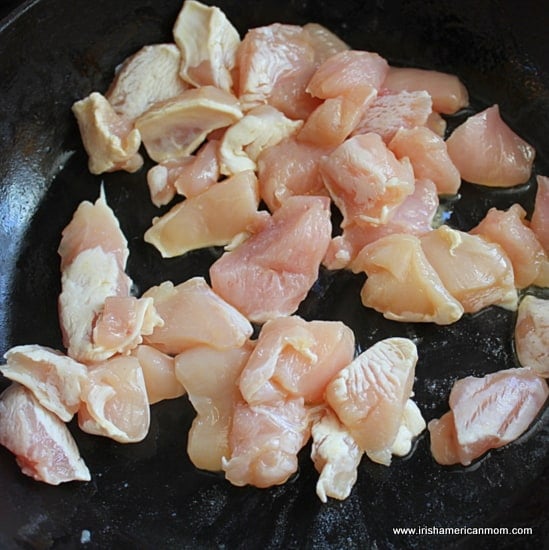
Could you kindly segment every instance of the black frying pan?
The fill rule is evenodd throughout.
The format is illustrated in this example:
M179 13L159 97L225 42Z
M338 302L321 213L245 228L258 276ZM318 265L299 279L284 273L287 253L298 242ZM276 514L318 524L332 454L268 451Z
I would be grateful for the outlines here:
M220 476L195 470L186 454L186 435L194 414L186 398L153 405L150 434L143 443L126 446L82 433L70 425L92 474L92 482L50 487L22 476L11 454L0 448L0 548L7 548L292 548L427 548L456 547L541 548L549 538L548 460L549 440L548 414L542 415L527 435L508 447L495 451L471 468L440 468L430 456L428 435L422 434L412 455L387 468L363 460L355 488L347 501L321 504L314 492L316 475L304 449L298 474L285 485L267 490L233 487ZM61 347L55 302L60 289L57 252L60 232L82 199L95 200L104 181L108 201L119 217L130 244L129 274L142 290L169 278L177 283L193 275L205 275L216 251L199 251L165 262L141 237L157 211L149 202L144 169L133 176L122 173L91 177L70 106L93 90L105 91L117 64L144 44L170 40L172 23L182 4L177 0L94 0L37 0L27 2L0 24L0 278L0 353L14 345L32 343ZM217 2L240 31L277 21L302 24L312 20L328 26L354 47L378 51L391 62L456 72L468 87L477 109L498 102L506 122L537 148L536 172L549 174L549 49L545 39L549 18L544 2L347 0L329 1L221 1ZM324 273L298 313L307 318L339 319L351 325L362 348L386 336L399 335L417 338L420 356L415 387L417 401L428 420L446 411L449 388L456 378L516 366L512 346L513 314L493 307L448 327L397 324L361 307L358 296L362 280L357 275ZM531 212L534 185L499 192L465 185L449 223L465 231L475 225L491 205L505 208L518 200ZM495 536L451 535L396 535L393 527L532 528L532 535Z

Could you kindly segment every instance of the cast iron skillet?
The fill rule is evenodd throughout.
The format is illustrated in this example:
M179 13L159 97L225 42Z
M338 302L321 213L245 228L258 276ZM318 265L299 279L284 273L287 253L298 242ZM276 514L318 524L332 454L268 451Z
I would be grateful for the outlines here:
M75 425L70 425L92 474L92 482L50 487L21 475L10 452L0 448L0 547L5 548L227 548L415 548L487 546L540 548L549 536L547 491L549 434L546 412L518 442L492 453L469 469L440 467L430 457L428 435L421 436L411 457L396 459L390 469L363 460L356 486L347 501L321 504L314 492L316 476L304 449L298 473L286 485L266 490L233 487L220 476L195 470L186 454L186 435L194 414L185 397L153 406L150 434L143 443L126 446L79 432ZM0 313L0 352L18 344L33 343L61 347L55 304L60 288L56 250L61 232L82 199L95 200L103 181L108 201L120 219L130 245L129 273L141 291L168 278L177 283L193 275L204 275L220 250L201 250L166 262L141 238L156 211L148 199L144 169L133 176L121 173L95 177L90 175L70 106L93 90L105 91L117 64L144 44L171 40L170 31L181 2L142 0L38 0L28 2L0 24L0 219L1 300ZM549 90L547 47L541 39L549 21L541 2L516 3L411 0L271 1L220 0L218 4L242 33L248 28L278 21L301 24L314 20L329 27L354 47L378 51L391 62L456 72L468 87L477 109L498 102L509 125L538 148L535 172L548 174ZM341 319L353 328L361 349L386 336L401 335L417 340L420 356L415 387L417 401L428 420L445 412L450 385L456 378L516 366L511 339L515 314L493 307L448 327L393 323L362 307L358 297L362 279L349 274L324 272L299 311L305 318ZM453 205L450 225L467 230L479 221L491 204L502 209L519 200L531 213L534 182L501 193L464 184L461 199ZM533 527L532 536L395 535L392 527Z

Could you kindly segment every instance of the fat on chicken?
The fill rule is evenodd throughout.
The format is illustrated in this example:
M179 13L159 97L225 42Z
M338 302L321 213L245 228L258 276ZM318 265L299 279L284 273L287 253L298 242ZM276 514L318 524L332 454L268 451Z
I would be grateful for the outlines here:
M55 414L43 407L28 389L18 383L12 383L0 396L0 443L14 454L23 474L52 485L73 481L91 481L91 476L87 466L81 457L75 441L65 423Z

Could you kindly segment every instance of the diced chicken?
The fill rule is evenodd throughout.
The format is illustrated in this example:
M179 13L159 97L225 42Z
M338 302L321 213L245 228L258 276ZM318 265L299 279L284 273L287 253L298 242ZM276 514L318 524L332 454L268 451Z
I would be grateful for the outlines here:
M336 98L342 96L352 99L358 104L366 105L374 99L386 76L388 69L388 62L377 53L355 50L343 50L327 58L317 69L308 83L307 90L312 96L322 99Z
M106 253L112 253L121 271L125 269L129 253L127 241L121 229L120 224L113 211L107 204L103 186L98 198L93 204L89 201L82 201L75 211L69 224L63 229L58 251L61 261L60 267L61 271L68 267L81 251L99 247Z
M76 444L66 425L53 413L42 407L30 391L23 386L13 383L0 396L0 443L13 453L23 473L35 479L53 485L71 481L89 481L91 477L88 469L80 455Z
M62 291L59 297L59 314L64 343L69 356L84 363L103 361L116 354L127 352L140 343L144 334L150 334L155 326L162 326L162 320L157 314L151 301L143 298L138 299L127 295L121 295L119 282L120 276L119 268L113 255L105 252L99 246L93 249L82 251L62 274Z
M225 175L232 175L245 170L256 170L256 161L263 150L276 144L293 134L303 125L302 121L295 121L288 118L280 111L269 105L261 105L250 110L244 117L227 129L220 143L219 152L220 172Z
M297 138L301 141L322 147L334 148L343 143L360 121L365 108L362 103L358 103L352 98L345 96L338 96L340 97L327 99L312 112L299 132Z
M377 96L367 107L361 119L354 130L352 135L366 134L372 132L379 134L386 143L390 142L398 130L402 128L409 129L426 125L432 112L432 101L430 95L424 91L406 92L390 92L386 91Z
M325 197L294 196L286 199L279 209L275 211L265 228L254 234L233 250L225 253L209 267L212 287L220 296L239 310L252 322L262 323L274 318L294 313L307 294L318 277L319 267L330 240L331 230L329 199Z
M362 353L336 375L327 386L326 399L340 420L356 441L360 449L376 462L387 465L391 463L391 452L401 425L407 400L411 395L416 363L418 358L416 346L410 339L394 337L379 341Z
M239 387L245 401L251 404L270 402L288 398L303 397L306 404L318 404L322 402L326 385L337 372L350 363L354 355L355 341L353 332L340 321L306 321L297 315L269 320L261 329L254 350L240 376Z
M0 366L0 370L5 377L28 388L43 407L54 413L63 421L68 422L78 410L80 402L81 387L87 376L87 370L85 366L75 361L58 351L45 346L35 345L21 345L9 349L4 356L7 364Z
M538 287L547 288L549 287L549 257L546 256L546 259L542 262L538 276L533 284Z
M137 358L141 367L148 398L149 404L153 404L164 400L177 398L185 394L185 389L177 379L175 371L175 363L174 358L149 345L142 344L132 350L131 355Z
M394 234L383 237L364 247L351 265L353 272L366 272L367 278L361 291L361 300L364 305L382 313L384 317L397 321L414 322L432 322L442 325L450 324L458 320L463 314L463 308L445 286L423 251L419 237L407 234Z
M220 174L218 156L219 140L210 140L201 146L196 153L178 160L170 160L152 167L146 175L152 202L159 207L168 203L178 194L190 198L202 193L218 181Z
M83 403L78 412L78 422L80 429L88 433L107 437L121 443L139 442L145 438L148 432L150 423L150 413L148 397L142 370L138 358L131 356L116 356L105 362L91 366L88 370L88 378L82 389L82 399Z
M447 128L447 123L445 119L440 115L437 112L433 111L429 116L425 124L425 126L438 135L443 138L445 137Z
M449 292L463 307L465 313L474 313L490 305L497 305L512 310L516 309L518 301L511 261L501 247L495 243L490 243L481 237L473 235L443 225L438 228L421 236L421 245L428 260L438 274L443 284Z
M446 465L459 463L466 466L489 450L501 447L515 440L528 429L540 411L549 395L549 389L545 380L527 368L513 368L489 374L481 378L470 376L455 382L449 397L450 411L437 420L430 421L428 425L431 436L431 450L436 461Z
M168 161L164 163L157 164L148 170L147 175L147 182L152 202L155 206L160 207L169 203L175 197L176 191L174 185L174 180L177 176L175 175L180 167L190 161L190 157L186 157L180 161Z
M520 366L529 367L542 377L549 378L549 300L530 295L526 295L519 303L514 335L514 346Z
M160 44L146 45L127 59L123 63L117 70L114 79L105 95L106 98L118 115L129 121L133 121L151 107L156 102L163 101L180 94L190 86L179 77L181 58L179 50L175 44L164 43Z
M111 356L117 353L126 353L142 343L142 335L150 335L156 326L160 326L164 323L157 314L151 298L137 298L129 296L108 296L93 326L92 339L95 349L98 353L105 352Z
M436 213L439 206L439 201L435 184L430 179L416 179L413 193L408 195L401 205L395 210L387 225L397 228L402 232L419 235L427 232L431 230L433 226Z
M98 247L81 252L71 264L62 273L61 281L62 291L59 297L59 317L63 338L63 342L69 356L75 359L86 363L104 359L103 354L99 357L94 351L93 340L93 331L94 323L101 311L107 298L118 294L120 272L114 255L104 252L102 248Z
M288 197L296 195L304 195L327 196L328 192L324 185L319 172L319 159L332 150L297 141L293 138L288 138L275 145L266 149L259 155L257 163L260 195L267 205L270 211L274 213Z
M310 433L308 413L301 398L273 403L252 405L239 403L235 406L229 437L230 456L222 459L222 467L228 480L235 486L251 485L262 488L283 484L297 471L298 465L297 454L309 439Z
M408 399L405 405L401 423L395 440L391 449L391 454L398 456L405 456L411 452L413 440L423 432L426 427L426 423L417 404L412 399Z
M428 428L430 435L430 447L431 453L436 462L442 465L454 465L460 462L457 438L454 422L454 413L450 410L444 414L438 419L431 420L428 424Z
M175 355L197 345L205 345L221 350L240 347L251 337L253 329L250 323L234 308L213 292L203 277L194 277L176 286L167 281L146 291L143 297L152 297L157 311L164 321L164 326L156 328L152 334L144 338L144 342L168 354Z
M445 141L435 133L426 127L418 126L412 129L400 128L388 144L389 149L393 152L398 159L408 157L412 165L414 173L416 179L428 179L434 182L440 195L453 195L457 193L461 184L460 174L449 157Z
M520 289L527 287L534 283L539 275L543 262L547 261L547 257L542 246L526 220L526 212L520 204L516 203L504 211L492 207L478 225L471 229L470 234L479 235L491 242L499 244L508 256L512 264L514 275L515 286Z
M156 247L164 258L179 256L189 251L207 247L227 245L241 234L252 233L265 224L268 213L258 211L259 201L259 193L257 179L254 172L248 170L237 174L213 185L200 194L177 204L161 217L153 219L153 225L144 233L144 240Z
M183 80L196 87L211 85L230 92L233 85L232 74L236 61L236 52L240 42L240 37L238 32L220 9L214 6L208 6L194 0L185 0L182 8L178 15L173 28L174 39L182 54L180 74Z
M305 120L319 102L308 94L305 89L316 68L315 51L311 43L310 36L301 26L276 23L268 26L253 28L246 33L237 52L237 65L239 73L239 97L243 110L247 111L262 104L268 103L282 112L291 119Z
M536 177L537 185L534 208L531 218L531 229L535 233L537 238L542 245L546 253L549 254L549 177L539 175Z
M173 98L157 103L135 120L135 127L139 130L144 145L150 158L159 163L174 159L180 159L193 153L201 144L211 131L229 126L241 118L242 114L237 99L229 93L212 86L190 89Z
M342 228L351 223L373 223L382 224L387 222L396 208L414 191L414 175L408 159L398 160L375 132L348 139L330 154L320 160L320 172L334 202L343 214Z
M118 353L126 353L142 341L142 335L151 333L154 327L162 324L150 300L130 297L131 280L124 271L128 255L127 242L112 211L108 206L102 193L94 205L86 201L80 204L68 226L64 229L58 251L61 257L61 293L59 297L59 316L64 344L70 357L86 364L105 360Z
M130 172L137 172L143 166L143 158L138 152L141 145L141 136L139 131L133 127L132 123L119 116L104 96L97 92L92 92L89 96L74 103L72 109L77 121L83 145L88 155L88 169L93 174L123 170Z
M197 414L194 419L188 435L187 450L192 463L198 468L213 471L222 471L222 458L230 456L229 439L229 432L235 404L241 400L238 388L238 379L254 345L248 340L243 346L231 349L217 350L206 345L198 346L178 354L175 360L176 377L187 390L189 398Z
M416 180L413 193L407 197L403 202L394 212L388 222L382 225L372 223L350 224L344 228L342 234L333 238L330 243L323 264L329 269L342 269L347 268L365 246L384 236L397 233L403 233L415 235L420 235L432 229L433 220L439 205L439 201L435 184L429 180Z
M329 497L344 500L350 495L351 491L357 480L357 470L363 455L356 442L348 431L341 423L335 414L328 407L319 420L312 424L311 432L312 436L311 458L320 475L316 485L316 492L321 501L326 503Z
M524 183L529 180L535 155L535 149L513 131L501 117L498 105L494 105L470 117L454 130L446 142L450 157L460 173L462 178L468 182L493 187L509 187Z
M177 174L177 177L174 182L174 186L178 194L191 198L200 194L216 183L219 179L220 175L220 169L218 156L220 144L219 140L211 139L204 144L197 150L196 154L190 157L191 161L183 165Z
M438 71L406 67L395 67L391 66L383 83L383 87L395 92L406 91L410 92L419 91L427 91L432 99L434 112L450 115L469 105L469 96L466 88L457 76Z
M347 44L327 28L317 23L312 22L304 24L303 29L307 34L315 52L315 58L318 63L322 63L335 54L350 49L349 45Z

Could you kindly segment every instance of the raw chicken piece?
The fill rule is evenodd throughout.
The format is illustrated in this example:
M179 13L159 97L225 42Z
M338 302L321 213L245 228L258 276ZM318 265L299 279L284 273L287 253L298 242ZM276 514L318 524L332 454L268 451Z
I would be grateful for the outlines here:
M75 259L62 273L61 281L62 289L58 302L59 316L64 345L67 349L67 354L72 358L85 363L106 359L101 351L100 355L94 350L93 331L95 321L101 312L107 298L118 294L121 290L119 285L120 271L114 255L107 253L99 247L82 251ZM128 278L123 278L124 284L123 290L127 290L129 286Z
M398 159L408 157L412 165L416 179L429 179L435 183L439 194L446 195L453 195L457 193L461 184L460 173L454 165L448 154L446 144L442 138L426 127L418 126L412 129L400 128L388 144L389 149L393 152Z
M371 307L380 312L388 319L407 322L433 322L440 325L452 324L462 316L464 310L458 301L454 299L423 252L419 237L407 234L394 234L383 237L364 247L351 265L353 272L366 272L367 278L361 291L361 302L367 307Z
M218 157L219 145L219 140L210 140L201 146L195 154L178 160L170 160L152 167L147 174L147 180L153 204L160 206L167 204L173 199L176 193L190 198L200 194L218 181L220 174Z
M189 398L197 414L188 435L187 451L191 460L196 467L212 471L222 471L222 458L230 455L229 440L229 430L236 402L241 400L238 388L238 378L253 348L253 341L247 341L240 347L218 351L208 346L198 346L178 354L175 360L176 377L187 390Z
M314 23L306 23L303 27L303 29L307 34L315 53L315 59L318 63L322 63L335 54L350 49L350 47L331 31L322 25L312 22Z
M130 281L126 276L124 287L119 284L121 273L113 254L106 253L99 247L82 251L63 273L61 279L62 291L59 297L59 314L64 344L70 357L86 364L104 360L118 353L126 353L141 342L143 335L151 333L154 327L162 325L163 321L157 314L151 301L143 298L137 299L126 294Z
M93 203L86 201L82 201L75 211L69 224L63 229L58 251L61 261L60 267L61 271L65 270L82 251L99 247L106 253L112 253L121 271L125 269L129 253L127 241L121 230L119 222L114 213L107 203L103 186L98 199Z
M138 152L141 145L141 136L139 130L135 129L130 121L125 120L117 114L104 96L97 92L92 92L89 96L74 103L72 109L77 121L83 145L88 155L88 169L93 174L123 170L130 172L137 172L143 166L143 158Z
M289 119L280 111L269 105L261 105L250 110L244 117L227 129L220 143L219 154L220 172L225 175L230 175L247 170L256 170L256 161L263 150L276 144L293 134L302 127L303 122Z
M190 157L190 162L181 167L174 182L174 186L178 194L191 198L200 194L216 183L219 179L220 175L220 169L218 156L220 144L219 140L211 139L201 146L197 151L195 155Z
M450 410L441 416L440 419L433 419L428 424L428 429L430 433L430 445L431 453L436 462L442 465L453 465L460 462L457 438L454 422L454 413Z
M149 345L141 344L131 351L131 355L137 358L142 370L149 403L153 404L164 400L177 398L185 394L185 389L178 380L176 376L174 358Z
M167 281L146 291L143 296L153 298L156 309L164 320L164 326L156 328L152 335L144 337L145 343L153 346L167 354L175 355L197 345L206 345L216 349L223 350L242 346L252 335L253 329L250 323L234 308L213 292L203 277L194 277L176 286Z
M276 145L266 149L259 155L257 164L260 195L267 205L270 211L274 213L288 197L296 195L304 195L327 196L328 192L324 185L319 172L319 161L322 156L329 154L331 150L300 142L292 138L287 138Z
M151 333L154 327L163 324L150 300L130 296L131 280L124 271L128 254L127 243L112 210L107 206L103 192L94 204L85 201L79 205L71 221L64 230L58 250L61 257L61 293L59 297L59 316L64 344L70 357L84 363L103 361L118 353L126 353L142 341L142 335Z
M460 173L462 178L471 183L494 187L509 187L527 182L530 177L535 156L535 149L514 132L501 118L498 104L494 105L470 117L454 130L446 142L450 157Z
M60 352L44 346L36 345L21 345L9 349L4 356L7 364L0 366L0 370L5 377L21 384L28 388L43 407L54 413L63 421L68 422L79 409L81 388L87 376L87 370L85 366L73 360Z
M411 450L413 440L424 431L426 427L426 423L417 404L412 399L408 399L405 405L400 427L395 440L391 449L391 454L398 456L406 456Z
M469 105L468 91L458 77L454 75L437 71L405 67L395 67L391 66L383 83L383 87L395 92L406 91L410 92L427 90L432 99L434 112L450 115Z
M90 481L91 477L88 469L80 455L75 442L66 425L53 413L42 407L29 390L14 382L0 396L0 443L13 453L23 473L35 479L53 485L71 481Z
M144 145L151 159L159 163L174 159L180 159L193 153L200 145L212 130L229 126L241 118L242 114L237 99L229 93L212 86L204 86L196 89L190 89L173 98L157 103L135 120L135 127L139 130Z
M209 267L212 287L220 296L235 307L252 322L262 323L274 318L294 313L318 277L319 267L328 245L331 233L330 206L328 197L295 196L286 199L280 208L276 210L264 229L254 234L233 250L225 253Z
M534 281L533 285L544 288L549 288L549 258L546 254L546 258L541 264L539 274L535 281Z
M530 295L526 295L519 304L514 334L514 346L520 366L529 367L542 377L549 378L549 300Z
M336 375L328 385L326 391L326 400L345 427L356 441L360 449L376 462L387 465L391 463L391 449L394 444L402 422L406 403L411 394L416 363L418 358L416 346L412 341L405 338L389 338L378 342L362 353Z
M147 171L147 182L152 202L155 206L160 207L169 203L175 196L176 192L174 182L178 174L180 168L184 167L191 159L191 157L186 157L178 161L168 161L154 166Z
M123 62L121 66L117 68L116 75L105 96L117 114L129 121L133 121L155 103L178 95L190 87L179 76L181 58L179 50L175 44L164 43L145 46Z
M237 53L237 65L239 73L239 97L243 110L247 111L262 104L268 103L282 112L291 119L305 120L319 103L304 90L316 68L315 51L311 43L310 36L301 26L276 23L271 25L252 29L245 34Z
M538 278L543 261L547 261L547 257L542 246L526 220L526 212L520 204L515 203L506 211L499 210L494 207L490 208L488 212L478 225L470 230L470 234L479 235L491 242L499 244L508 256L512 264L514 275L515 286L520 289L530 286Z
M513 368L489 374L481 378L470 376L455 382L450 393L449 402L451 413L447 413L439 420L430 420L428 427L431 434L431 450L436 461L442 464L452 464L459 463L466 466L489 450L501 447L513 441L526 431L540 411L549 395L549 389L545 380L527 368Z
M428 128L434 132L441 137L444 138L446 134L447 124L446 120L440 115L437 112L433 111L429 116L424 126Z
M465 313L474 313L490 305L497 305L510 310L516 309L518 301L514 280L513 268L510 260L502 248L497 243L490 243L481 237L453 229L443 224L438 228L421 236L421 244L426 256L450 294L461 304Z
M150 421L150 414L149 403L142 370L138 359L133 356L116 356L104 362L91 366L88 370L88 378L87 383L83 384L81 397L83 402L78 412L78 422L80 429L88 433L108 437L120 443L127 443L138 442L144 439L148 433Z
M439 205L439 201L435 184L429 180L416 180L413 193L406 198L403 202L394 212L388 222L382 225L372 223L350 224L345 227L341 235L334 237L331 241L322 263L329 269L342 269L347 268L365 246L384 236L397 233L405 233L415 235L420 235L432 229L432 223Z
M236 52L241 40L238 32L219 8L214 6L209 6L193 0L185 0L182 8L178 15L173 28L174 40L181 51L182 57L180 74L183 80L196 87L211 85L230 92L233 85L232 74L236 61Z
M341 96L340 97L327 99L312 112L299 132L297 138L300 141L323 147L334 148L343 143L360 121L365 108L362 103L358 103L352 98Z
M307 90L312 96L322 99L336 98L344 95L358 104L366 105L374 99L388 71L388 65L386 60L376 53L356 50L344 50L330 57L320 65L308 83Z
M341 322L333 321L312 321L308 322L297 316L279 318L269 321L261 328L255 348L241 374L239 387L245 401L251 404L270 402L288 398L303 397L306 404L318 404L322 402L326 385L339 370L350 363L354 355L355 341L353 332Z
M546 253L549 254L549 177L539 175L536 176L537 186L534 209L531 218L531 228L542 245Z
M229 437L230 456L222 459L222 467L228 480L235 486L251 485L262 488L283 484L297 471L298 465L297 454L309 439L310 433L308 413L301 398L273 403L252 405L241 403L235 405Z
M320 160L320 172L333 200L343 214L342 228L351 223L387 223L395 209L414 191L414 176L411 165L406 158L399 162L382 141L380 136L374 133L356 136L347 140L330 154Z
M352 134L357 135L372 132L379 134L386 143L390 142L398 130L402 128L410 129L419 126L426 125L432 112L432 101L430 95L424 91L409 92L405 91L399 92L385 92L378 95L368 106Z
M344 500L349 496L357 478L357 470L363 455L356 442L337 417L330 409L326 408L324 413L318 421L313 422L311 431L312 439L311 458L320 475L316 485L316 492L321 501L326 503L329 497Z
M142 335L150 335L156 326L160 326L164 323L157 314L151 298L137 298L129 296L108 296L99 314L95 320L92 333L92 339L96 353L100 354L104 352L111 356L117 353L126 353L142 343Z
M258 211L259 195L257 179L253 171L247 170L217 183L198 195L182 201L161 217L153 219L152 226L144 233L144 240L157 248L164 258L179 256L189 251L212 246L225 246L242 234L252 233L265 224L269 213Z
M337 147L350 135L361 119L368 105L374 100L388 68L387 62L379 54L363 51L344 49L325 59L312 77L306 89L313 96L326 100L311 113L299 135L299 140L325 147Z

